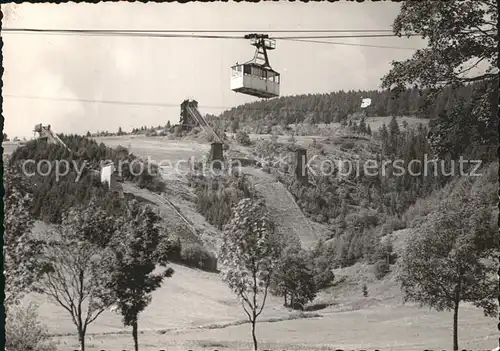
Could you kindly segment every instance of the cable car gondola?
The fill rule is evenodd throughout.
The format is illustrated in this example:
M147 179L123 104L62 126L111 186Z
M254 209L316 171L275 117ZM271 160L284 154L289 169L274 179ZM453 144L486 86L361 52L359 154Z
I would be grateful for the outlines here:
M266 50L272 50L276 48L275 40L269 39L268 35L258 34L249 34L244 37L251 40L251 44L257 48L253 59L243 64L237 64L231 67L231 90L237 92L261 98L270 98L279 96L280 78L280 74L271 68Z

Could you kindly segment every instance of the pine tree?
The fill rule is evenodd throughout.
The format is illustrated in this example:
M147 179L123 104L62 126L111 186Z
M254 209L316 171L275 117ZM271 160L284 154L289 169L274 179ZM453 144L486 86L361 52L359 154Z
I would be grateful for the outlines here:
M366 134L367 134L371 136L372 134L371 128L369 124L367 124L366 127Z
M389 132L389 154L392 156L396 156L397 154L399 143L400 130L399 125L395 116L393 116L388 126Z
M366 126L365 117L363 116L360 122L359 127L359 132L362 133L367 133L366 128Z
M122 236L112 244L114 255L112 263L110 267L112 283L110 284L117 299L117 306L123 318L124 325L131 326L135 350L139 351L138 336L138 323L139 315L151 301L151 293L160 287L164 279L172 276L174 272L172 268L167 267L168 259L164 252L160 252L161 244L161 235L158 225L160 218L151 208L147 207L141 209L137 202L131 204L131 209L128 222L124 227ZM154 272L157 266L166 269L161 273Z
M386 125L384 123L381 128L380 126L379 133L382 144L382 150L385 155L387 155L388 154L390 150L389 149L390 142L389 137L389 133Z

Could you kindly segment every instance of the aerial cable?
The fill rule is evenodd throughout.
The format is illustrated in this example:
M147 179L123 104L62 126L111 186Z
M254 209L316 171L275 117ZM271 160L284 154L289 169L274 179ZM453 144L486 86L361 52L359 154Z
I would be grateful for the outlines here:
M414 51L419 49L413 48L409 48L392 46L364 44L354 43L337 42L325 41L310 40L296 39L281 39L284 40L293 41L297 42L314 43L322 44L341 45L347 46L362 47L377 48L390 49L409 50Z
M24 28L3 28L1 32L63 32L86 33L94 32L95 33L125 33L123 32L132 33L255 33L329 33L356 33L379 32L388 32L392 33L392 30L388 29L373 29L375 30L368 29L346 30L326 30L322 29L314 30L274 30L270 29L266 30L203 30L196 29L184 30L128 30L106 29L46 29Z
M75 98L52 97L34 96L26 96L5 94L4 97L11 98L26 99L41 100L64 101L70 102L93 103L132 106L144 106L170 108L179 108L179 104L169 103L142 102L138 102L111 100L99 100ZM295 108L286 106L256 107L252 106L252 103L248 103L244 105L234 106L199 105L197 107L201 109L222 110L226 110L222 112L229 112L243 106L247 110L265 112L282 112L293 113L300 112L305 113L315 111L315 107L309 108ZM326 94L318 94L322 96Z
M179 108L179 104L169 103L140 102L135 102L112 100L98 100L75 98L52 97L34 96L25 96L4 94L4 97L11 98L25 99L42 100L62 101L86 103L95 103L116 105L137 106L141 106ZM229 111L238 107L235 106L226 106L204 105L197 106L202 109L224 110ZM281 107L284 111L291 112L307 112L312 111L315 109L282 107ZM246 106L246 109L257 111L276 111L276 109L272 107L268 107L264 108L260 107Z
M13 33L32 34L55 35L62 35L85 36L102 36L127 37L131 37L172 38L195 38L206 39L245 39L244 36L234 36L200 35L179 34L155 33L138 33L116 32L111 33L89 32L82 32L60 31L37 31L35 32L29 31L27 32L10 32Z
M16 95L4 94L4 97L16 98L21 99L44 100L63 101L73 102L92 103L110 104L119 105L132 105L141 106L164 107L178 107L180 104L157 103L143 102L133 102L110 100L98 100L75 98L54 97L32 96L24 96Z
M141 37L152 37L175 38L191 38L214 39L246 39L245 36L215 35L202 35L184 34L160 32L128 31L106 31L106 32L98 30L77 30L27 29L10 29L2 29L2 32L11 33L22 33L53 34L70 35L103 36ZM284 36L270 37L270 39L320 39L351 38L366 38L389 37L396 37L396 34L361 34L357 35L340 35L306 36ZM409 36L415 36L415 34Z
M333 39L340 38L344 39L349 38L371 38L392 37L397 37L397 35L393 34L369 34L365 35L351 35L353 36L346 35L342 35L320 36L308 36L286 37L270 37L270 39L281 40L285 40L285 39L289 40L294 39ZM406 35L409 36L420 36L417 34L409 34L411 35Z

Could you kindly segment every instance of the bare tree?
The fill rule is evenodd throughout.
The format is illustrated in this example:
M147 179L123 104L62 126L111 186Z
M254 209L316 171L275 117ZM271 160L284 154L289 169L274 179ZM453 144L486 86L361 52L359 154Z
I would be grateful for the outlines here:
M252 326L252 334L254 350L257 350L257 342L255 330L257 320L264 308L273 273L276 268L281 252L281 243L277 236L262 204L245 198L235 207L232 220L224 231L223 242L219 258L222 263L222 274L225 281L241 301L244 310Z
M51 263L51 267L35 285L35 291L45 294L55 303L64 308L71 316L73 322L77 329L81 351L85 351L85 336L88 325L95 321L99 315L111 306L114 301L110 292L105 288L107 279L106 266L107 268L108 250L97 245L81 239L73 227L66 225L58 227L50 232L52 238L47 244L45 255Z

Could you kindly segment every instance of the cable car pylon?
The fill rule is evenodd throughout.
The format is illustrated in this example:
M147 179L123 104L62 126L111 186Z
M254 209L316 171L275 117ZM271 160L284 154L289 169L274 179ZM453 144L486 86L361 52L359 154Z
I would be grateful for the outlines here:
M231 67L231 89L236 92L245 94L261 98L270 98L279 96L280 74L272 69L270 65L267 50L274 50L276 47L275 39L269 39L268 34L258 34L254 33L243 36L246 39L250 39L251 45L256 47L255 53L253 59L242 64L237 64Z

